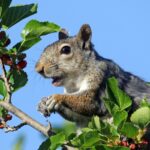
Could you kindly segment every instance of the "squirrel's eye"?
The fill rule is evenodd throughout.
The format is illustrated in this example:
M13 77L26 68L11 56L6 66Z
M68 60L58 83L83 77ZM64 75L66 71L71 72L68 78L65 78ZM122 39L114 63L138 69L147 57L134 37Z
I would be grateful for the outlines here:
M72 49L68 46L64 46L64 48L63 46L60 52L62 54L70 54L71 50Z

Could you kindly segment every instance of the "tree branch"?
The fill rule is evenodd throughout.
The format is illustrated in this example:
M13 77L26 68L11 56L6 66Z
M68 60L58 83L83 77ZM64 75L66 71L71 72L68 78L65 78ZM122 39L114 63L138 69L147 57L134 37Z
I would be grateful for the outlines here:
M11 91L11 87L9 82L7 78L7 73L4 65L1 59L0 60L0 64L2 68L2 76L1 77L4 81L7 91L6 101L9 103L11 103L11 94L12 96Z
M9 103L4 101L0 101L0 106L4 107L5 109L12 113L16 116L21 119L24 124L27 124L37 130L44 134L45 136L49 136L53 134L50 123L48 126L45 126L38 122L22 111L13 105Z

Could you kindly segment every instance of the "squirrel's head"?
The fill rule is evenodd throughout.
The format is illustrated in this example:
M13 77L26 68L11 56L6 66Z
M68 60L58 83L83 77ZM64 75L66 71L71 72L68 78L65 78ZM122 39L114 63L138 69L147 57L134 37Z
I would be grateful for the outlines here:
M81 69L83 73L85 68L86 70L88 60L91 54L92 45L91 42L91 38L92 32L90 27L88 24L84 24L80 29L78 34L77 35L73 37L69 37L68 32L64 29L61 30L58 35L59 39L59 40L50 45L45 49L35 67L37 72L41 74L45 77L53 79L52 84L56 86L63 86L67 80L74 80L75 78L81 71Z

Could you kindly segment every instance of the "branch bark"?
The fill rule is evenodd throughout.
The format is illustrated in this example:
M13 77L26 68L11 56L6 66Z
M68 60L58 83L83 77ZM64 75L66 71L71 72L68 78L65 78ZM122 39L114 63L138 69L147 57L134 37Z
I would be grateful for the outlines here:
M12 104L9 103L4 101L0 101L0 106L4 107L5 109L12 113L16 116L22 120L22 122L26 123L27 124L37 130L44 134L45 136L49 136L53 134L51 129L51 125L50 124L47 126L45 126L35 120L21 110Z
M12 94L11 91L11 87L7 78L7 73L4 65L1 59L0 60L0 64L2 68L2 74L1 78L4 80L7 91L6 101L9 103L11 103L11 98Z

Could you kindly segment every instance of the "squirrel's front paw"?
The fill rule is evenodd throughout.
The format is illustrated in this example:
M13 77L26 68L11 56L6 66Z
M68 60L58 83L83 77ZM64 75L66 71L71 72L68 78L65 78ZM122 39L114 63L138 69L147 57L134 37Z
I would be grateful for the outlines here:
M53 96L49 96L47 99L46 104L47 108L49 111L50 112L55 112L56 109L57 111L60 106L60 101L58 101L57 96L58 95L51 95Z
M54 112L59 109L60 105L60 102L57 101L55 96L57 95L53 95L51 96L42 98L41 102L38 104L38 111L40 111L45 117L50 116L51 113Z
M37 110L39 111L46 117L50 116L50 112L49 112L47 107L46 102L48 99L49 98L46 97L42 98L42 99L38 105L38 109Z

